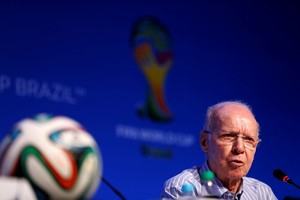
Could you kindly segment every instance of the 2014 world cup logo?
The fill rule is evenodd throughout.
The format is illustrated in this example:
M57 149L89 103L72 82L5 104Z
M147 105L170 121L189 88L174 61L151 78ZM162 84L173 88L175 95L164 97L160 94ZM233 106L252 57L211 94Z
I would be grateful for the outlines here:
M163 24L155 17L143 17L134 24L130 40L131 46L133 50L135 60L146 79L148 84L148 94L144 105L138 109L138 114L142 116L146 116L156 121L164 122L172 120L173 116L167 104L165 93L165 84L167 75L173 63L173 54L170 34Z

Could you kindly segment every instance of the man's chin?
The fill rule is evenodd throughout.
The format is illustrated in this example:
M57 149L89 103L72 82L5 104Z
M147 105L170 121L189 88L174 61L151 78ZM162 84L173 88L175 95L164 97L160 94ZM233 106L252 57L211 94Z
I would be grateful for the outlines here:
M244 171L245 170L232 170L234 171L230 171L228 174L230 179L236 179L236 180L240 179L246 175Z

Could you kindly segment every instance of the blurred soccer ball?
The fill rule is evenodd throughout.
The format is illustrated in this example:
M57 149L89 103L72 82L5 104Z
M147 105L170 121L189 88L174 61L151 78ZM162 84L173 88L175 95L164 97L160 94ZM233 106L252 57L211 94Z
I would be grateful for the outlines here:
M46 114L40 114L33 118L26 118L17 123L11 132L5 137L0 146L0 176L14 176L27 178L30 182L36 194L39 199L87 199L91 197L99 186L99 177L102 171L102 161L98 146L93 138L77 121L65 116L56 116L52 117Z

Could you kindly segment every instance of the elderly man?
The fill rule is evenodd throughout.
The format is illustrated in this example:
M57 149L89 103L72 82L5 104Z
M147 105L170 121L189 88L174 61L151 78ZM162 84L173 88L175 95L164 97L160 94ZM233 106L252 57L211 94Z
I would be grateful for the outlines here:
M258 180L246 176L253 162L257 146L261 140L259 138L259 125L254 116L249 106L239 101L228 101L219 103L208 108L204 128L200 135L200 144L202 149L206 156L206 162L201 166L195 166L184 171L166 181L164 185L164 189L161 195L162 199L180 199L183 194L182 186L186 184L192 185L194 189L192 192L193 196L199 197L209 195L216 196L221 199L235 199L250 200L259 199L270 200L277 199L269 186ZM200 176L203 172L209 170L215 173L215 177L213 180L213 186L204 192Z

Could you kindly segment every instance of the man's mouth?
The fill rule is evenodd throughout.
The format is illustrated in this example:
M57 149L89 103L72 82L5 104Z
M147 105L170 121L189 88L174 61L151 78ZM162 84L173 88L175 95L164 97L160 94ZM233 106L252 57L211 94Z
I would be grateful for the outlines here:
M231 160L230 159L229 164L234 167L239 167L244 165L244 162L240 160L237 160L233 159L235 160Z

